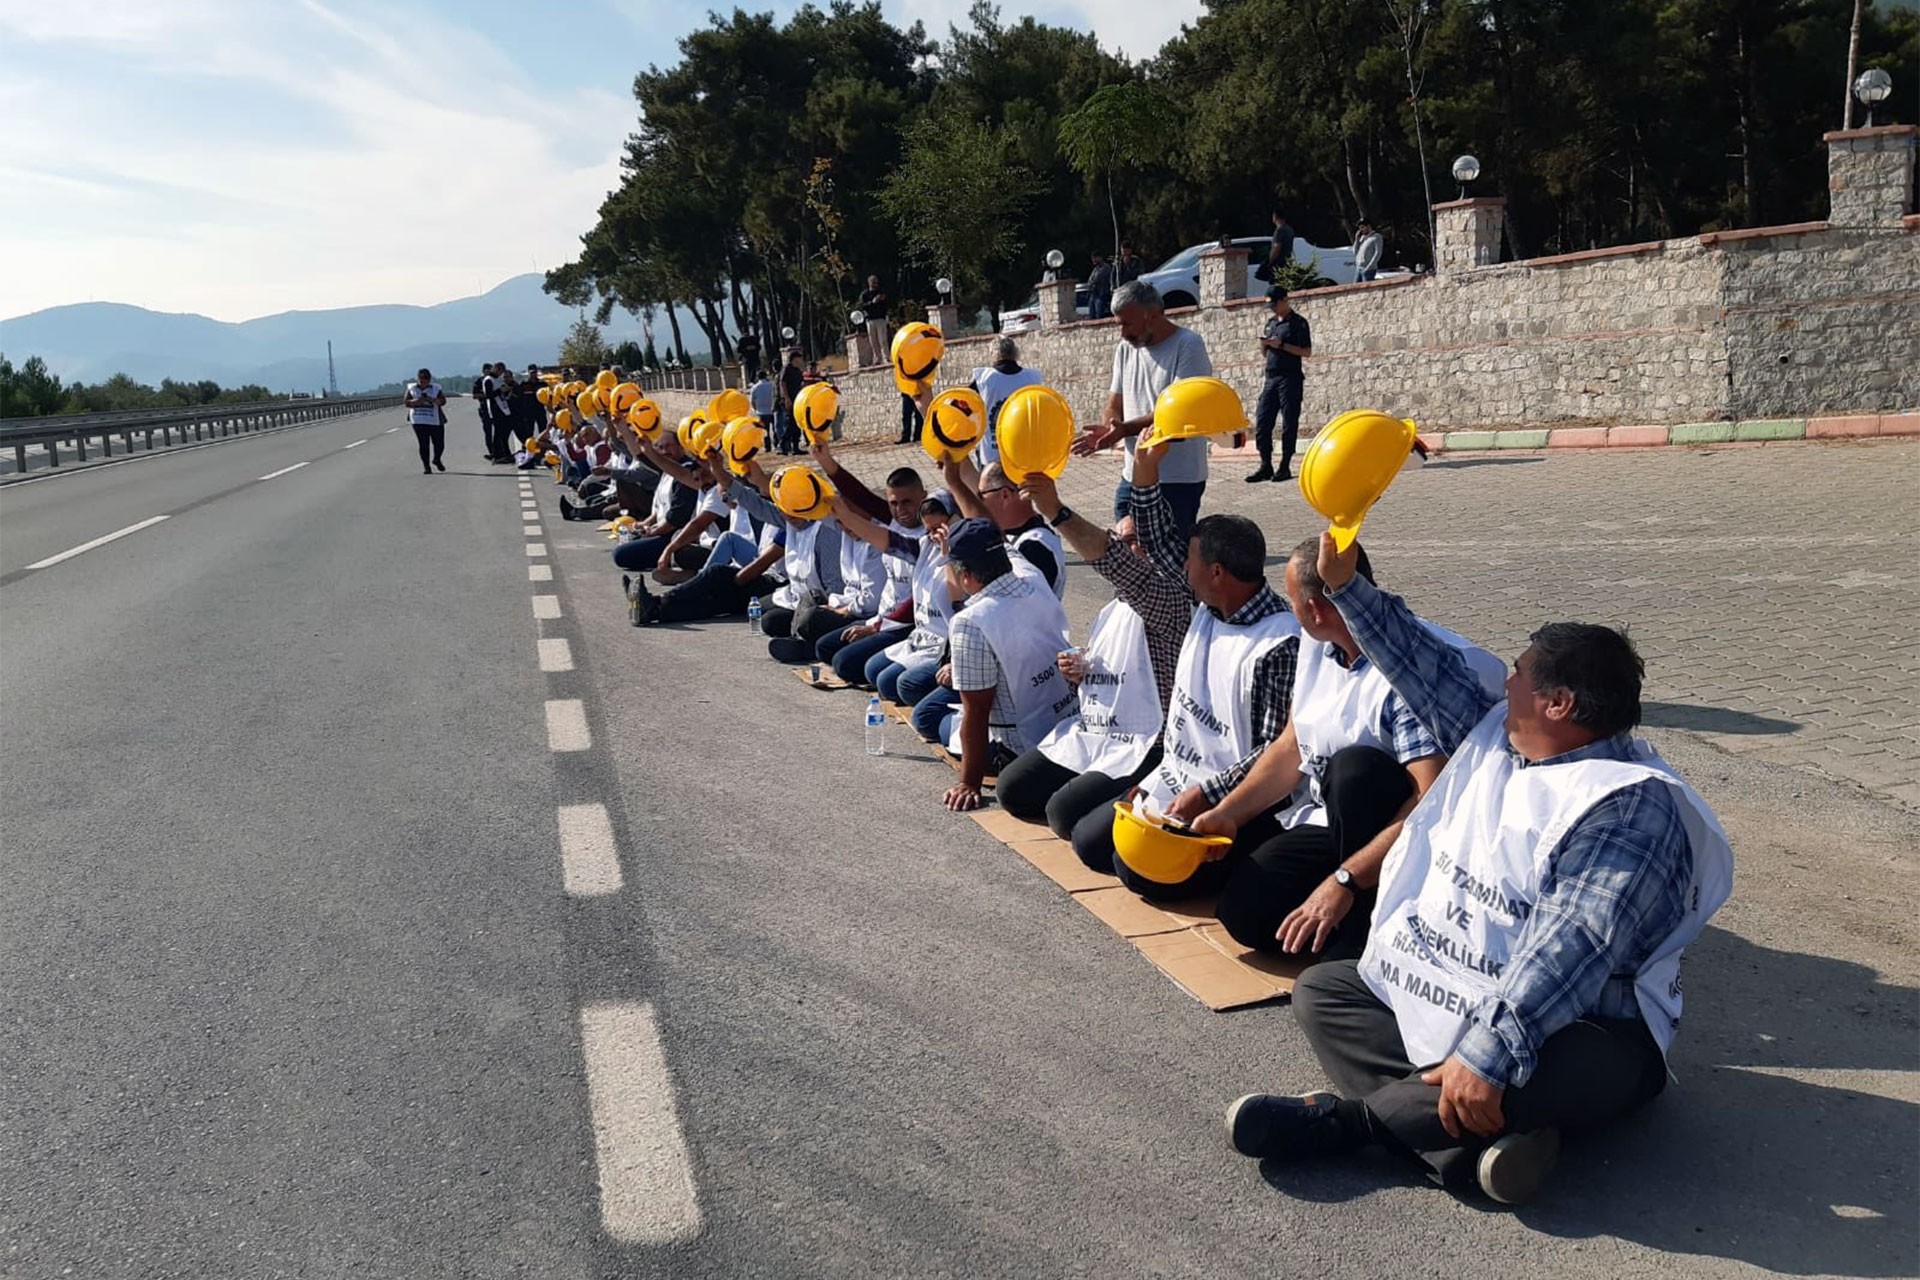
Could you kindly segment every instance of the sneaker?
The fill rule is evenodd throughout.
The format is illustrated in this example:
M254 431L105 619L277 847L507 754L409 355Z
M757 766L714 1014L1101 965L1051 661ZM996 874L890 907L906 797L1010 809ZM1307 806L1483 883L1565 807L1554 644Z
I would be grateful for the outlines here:
M1228 1109L1225 1120L1227 1139L1234 1150L1248 1157L1290 1160L1326 1156L1350 1149L1357 1144L1340 1123L1334 1110L1340 1098L1329 1091L1299 1096L1248 1094L1236 1100Z
M571 521L576 519L576 507L570 502L566 496L562 495L559 500L559 505L563 520Z
M1270 481L1274 476L1274 472L1270 463L1264 461L1255 471L1244 478L1246 483L1256 483Z
M1560 1136L1557 1129L1547 1128L1528 1133L1507 1134L1498 1139L1481 1153L1476 1168L1477 1184L1490 1199L1505 1205L1522 1205L1533 1199L1556 1163L1560 1148Z
M434 467L437 471L445 473L446 469L444 463L436 459L433 464Z
M648 625L657 614L658 605L647 590L644 577L633 577L623 574L622 583L627 596L630 625L637 627Z

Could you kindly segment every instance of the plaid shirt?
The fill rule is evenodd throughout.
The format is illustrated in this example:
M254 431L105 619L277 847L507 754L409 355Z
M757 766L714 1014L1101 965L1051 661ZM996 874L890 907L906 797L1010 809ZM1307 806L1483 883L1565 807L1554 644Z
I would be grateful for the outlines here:
M1138 539L1147 553L1146 565L1157 585L1138 600L1129 597L1127 586L1100 565L1116 557L1113 543L1094 567L1116 585L1123 600L1132 605L1145 621L1157 682L1166 681L1161 687L1163 713L1167 707L1180 652L1197 602L1186 578L1187 540L1179 535L1172 511L1158 485L1131 487L1131 510ZM1253 747L1241 760L1200 785L1210 804L1217 804L1237 785L1267 746L1283 732L1289 712L1298 649L1296 637L1288 637L1260 658L1255 666L1251 700ZM1288 609L1285 601L1264 584L1230 617L1206 607L1229 626L1245 627ZM1120 547L1121 556L1140 564ZM1170 637L1170 656L1162 659ZM1164 633L1156 646L1155 632Z
M1533 911L1521 927L1496 990L1478 1009L1455 1054L1485 1080L1504 1087L1525 1085L1533 1072L1541 1044L1580 1018L1640 1019L1633 976L1683 919L1693 859L1673 788L1649 780L1611 793L1578 818L1554 851ZM1357 577L1329 594L1357 641L1450 755L1501 700L1485 692L1458 652L1423 627L1402 601ZM1543 761L1528 761L1507 747L1520 768L1547 768L1588 759L1630 760L1630 739L1624 732Z

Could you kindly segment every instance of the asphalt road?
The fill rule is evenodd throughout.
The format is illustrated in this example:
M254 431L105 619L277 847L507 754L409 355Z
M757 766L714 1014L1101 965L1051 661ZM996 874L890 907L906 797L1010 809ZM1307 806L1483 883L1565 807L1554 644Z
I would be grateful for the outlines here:
M0 775L8 780L0 906L0 1274L10 1276L1359 1276L1908 1275L1920 1269L1913 815L1841 785L1666 731L1659 742L1720 809L1743 863L1740 893L1689 957L1689 1016L1666 1097L1620 1131L1572 1144L1547 1199L1515 1214L1452 1199L1372 1155L1316 1168L1258 1167L1224 1148L1218 1117L1238 1092L1323 1084L1285 1007L1209 1014L1011 853L935 803L948 771L916 751L862 755L857 700L803 689L735 624L642 633L627 628L601 534L558 519L547 479L533 479L538 529L524 537L519 483L482 464L465 402L455 406L453 473L423 478L390 415L355 419L0 491ZM27 567L158 514L168 519L43 569ZM1092 583L1082 573L1072 616L1085 619Z

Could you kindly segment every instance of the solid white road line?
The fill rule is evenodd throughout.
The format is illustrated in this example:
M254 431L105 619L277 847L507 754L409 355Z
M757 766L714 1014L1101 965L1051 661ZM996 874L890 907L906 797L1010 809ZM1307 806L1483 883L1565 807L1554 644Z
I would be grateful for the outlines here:
M170 517L165 515L150 518L85 543L27 566L28 570L36 570L52 566L162 522Z
M367 439L357 441L353 442L343 447L343 451L358 447L368 442Z
M285 475L309 465L309 462L301 462L270 473L258 478L261 481L267 481Z
M595 803L559 806L558 825L565 891L571 896L602 896L618 892L623 881L609 815L605 804Z
M603 1227L614 1240L627 1244L662 1245L693 1239L701 1230L701 1212L691 1170L691 1156L681 1127L655 1013L650 1001L594 1003L581 1009L581 1036L597 1153Z
M551 564L540 563L528 566L529 581L552 581L553 573Z
M557 619L562 616L561 607L557 595L543 595L532 596L532 605L534 616L538 619Z
M528 557L543 557L548 553L545 544L538 542L528 542L525 549Z
M537 641L540 669L544 672L560 672L569 671L574 668L569 641L564 638L542 638Z
M591 749L592 740L586 720L582 701L577 699L557 699L545 701L545 709L549 749L554 752L575 752Z

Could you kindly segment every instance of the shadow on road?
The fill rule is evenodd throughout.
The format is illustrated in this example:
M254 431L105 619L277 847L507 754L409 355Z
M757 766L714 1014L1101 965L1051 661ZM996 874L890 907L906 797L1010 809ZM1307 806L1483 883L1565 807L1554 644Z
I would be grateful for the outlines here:
M1642 703L1642 724L1652 727L1691 730L1738 735L1771 735L1786 734L1802 726L1797 722L1724 708L1698 705L1648 701Z
M1545 459L1538 456L1519 456L1515 457L1483 457L1448 459L1444 458L1427 462L1422 469L1460 469L1472 467L1516 465L1539 463Z

